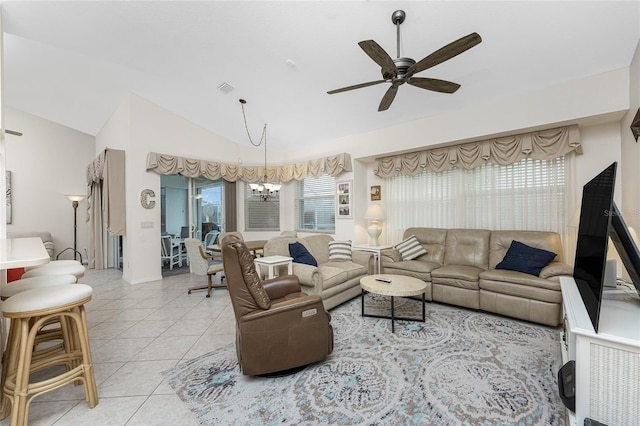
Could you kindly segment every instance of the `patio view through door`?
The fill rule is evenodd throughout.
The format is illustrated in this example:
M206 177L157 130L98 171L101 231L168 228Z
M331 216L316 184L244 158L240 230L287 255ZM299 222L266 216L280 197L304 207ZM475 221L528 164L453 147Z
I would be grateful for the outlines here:
M204 241L206 235L212 231L222 231L225 225L224 210L224 188L222 180L213 181L202 177L190 178L180 175L161 175L161 231L163 235L169 234L182 239L190 237Z

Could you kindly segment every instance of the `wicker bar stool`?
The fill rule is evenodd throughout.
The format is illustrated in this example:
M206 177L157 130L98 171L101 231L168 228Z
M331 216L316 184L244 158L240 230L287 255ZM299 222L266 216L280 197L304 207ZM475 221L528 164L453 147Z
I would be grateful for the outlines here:
M64 259L66 260L52 260L47 263L38 265L28 266L24 268L25 272L30 270L39 268L48 265L82 265L82 263L76 260L68 260Z
M26 278L45 275L74 275L78 279L83 278L85 271L85 267L77 261L53 261L46 264L27 270L22 276L23 279ZM58 262L65 262L63 263L56 263Z
M0 418L4 418L11 413L10 425L26 425L28 421L28 412L31 401L38 395L58 388L70 383L80 381L84 384L85 397L92 409L98 404L98 398L87 330L85 304L91 300L92 287L82 284L62 284L38 289L26 290L11 297L3 302L3 315L11 320L11 326L7 348L8 353L3 368L6 372L2 393L3 397ZM71 326L64 328L64 351L36 353L33 349L39 329L52 318L58 318L61 322L68 322ZM38 382L29 383L29 374L57 365L66 365L66 371Z
M76 277L72 275L49 275L45 276L39 276L17 280L13 282L0 284L0 300L5 300L21 292L34 289L39 289L55 285L76 283ZM41 330L39 331L35 341L35 347L39 344L56 340L62 340L64 336L62 328L66 326L66 323L60 323L58 318L53 318L47 323L43 324ZM52 345L47 348L48 351L55 351L63 348L62 344L58 344L54 346ZM3 368L0 383L0 390L4 383L6 376L6 368ZM5 366L6 358L9 352L5 350L2 357L2 362ZM9 333L13 332L10 329Z
M77 278L73 275L67 275L44 275L25 278L7 283L0 284L0 299L4 300L21 292L28 290L63 284L72 284L77 282Z

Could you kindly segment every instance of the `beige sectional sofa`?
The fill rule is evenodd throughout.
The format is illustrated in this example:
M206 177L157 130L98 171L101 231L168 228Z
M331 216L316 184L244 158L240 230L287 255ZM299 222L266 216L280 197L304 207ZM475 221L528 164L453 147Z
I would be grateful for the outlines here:
M321 295L326 310L332 308L361 294L359 283L360 278L368 274L373 266L371 253L356 251L352 251L352 261L329 261L329 242L334 240L330 235L320 234L299 238L300 237L279 236L270 240L265 244L264 251L265 256L279 255L284 256L289 256L289 243L300 242L317 261L318 267L300 263L293 263L293 274L298 276L303 292L312 295Z
M408 228L404 233L404 238L414 235L428 253L414 260L403 260L397 249L382 250L382 265L384 273L413 276L427 282L426 299L499 314L552 326L560 325L562 300L559 277L572 274L572 267L563 262L561 238L558 233L535 231L495 231L470 229ZM542 269L539 276L511 270L495 269L497 264L501 262L514 240L529 246L550 251L557 255L551 263Z

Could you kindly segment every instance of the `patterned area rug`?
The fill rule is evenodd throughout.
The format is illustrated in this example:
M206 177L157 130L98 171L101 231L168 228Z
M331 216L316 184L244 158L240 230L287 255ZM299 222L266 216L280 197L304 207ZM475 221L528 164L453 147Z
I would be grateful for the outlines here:
M165 371L163 376L203 425L299 425L357 425L564 425L564 408L558 396L556 373L561 366L558 330L488 314L432 303L427 305L427 322L397 321L392 335L390 320L360 317L360 299L357 298L331 311L335 337L334 352L325 360L290 376L274 378L242 376L238 366L234 346L230 345ZM397 316L421 317L420 302L396 297ZM367 296L366 313L388 314L389 298Z

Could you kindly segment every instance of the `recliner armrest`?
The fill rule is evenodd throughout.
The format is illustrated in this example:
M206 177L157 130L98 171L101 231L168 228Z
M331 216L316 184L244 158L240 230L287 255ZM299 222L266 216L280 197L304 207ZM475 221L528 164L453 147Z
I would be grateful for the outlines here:
M542 278L550 278L560 276L573 276L573 267L565 263L559 262L552 262L541 270L539 277Z
M402 261L402 257L400 253L397 249L393 248L388 248L390 249L385 249L381 251L381 254L382 260L389 262L397 262Z
M298 277L294 275L284 275L271 279L262 281L262 285L271 300L280 299L288 294L300 292L300 285Z
M311 309L315 308L318 310L316 314L325 314L326 312L320 296L314 295L305 295L300 297L283 301L275 304L272 304L270 308L265 310L256 310L245 315L238 319L241 322L246 322L259 320L277 315L284 314L293 311L303 309Z

